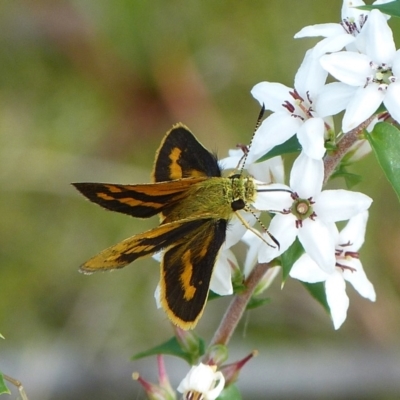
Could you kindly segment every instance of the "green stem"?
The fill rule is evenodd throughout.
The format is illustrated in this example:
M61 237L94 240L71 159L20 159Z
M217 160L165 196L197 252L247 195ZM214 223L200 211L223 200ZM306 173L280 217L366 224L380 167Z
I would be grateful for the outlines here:
M325 169L324 184L326 184L330 177L336 169L342 159L347 153L353 144L358 140L360 140L360 136L366 127L367 128L376 116L375 114L358 126L352 130L343 135L341 139L337 142L337 148L335 151L328 154L324 157L324 165Z
M218 344L227 345L240 320L253 293L258 283L270 267L269 263L264 263L262 264L257 264L252 271L244 283L246 288L244 292L234 296L234 297L225 313L221 322L211 341L210 346Z

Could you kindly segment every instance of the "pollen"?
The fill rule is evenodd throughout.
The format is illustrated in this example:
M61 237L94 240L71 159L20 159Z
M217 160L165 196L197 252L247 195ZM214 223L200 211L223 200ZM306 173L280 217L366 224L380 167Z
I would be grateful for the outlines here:
M309 205L308 204L304 202L305 203L298 203L296 208L298 213L302 215L305 215L309 209Z

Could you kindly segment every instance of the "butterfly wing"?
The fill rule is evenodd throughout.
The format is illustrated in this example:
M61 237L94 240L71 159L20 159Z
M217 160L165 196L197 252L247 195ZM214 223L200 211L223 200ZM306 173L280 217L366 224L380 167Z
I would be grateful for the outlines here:
M175 125L165 136L157 152L153 172L153 181L159 182L191 177L195 178L200 177L221 177L221 170L218 164L216 156L208 151L196 138L187 127L180 123Z
M207 178L191 178L159 183L149 184L127 185L99 183L73 183L76 189L91 201L109 210L118 212L141 218L145 218L150 217L162 212L164 209L173 207L182 199L189 188L193 185Z
M89 274L98 271L112 270L122 268L139 258L145 257L175 244L179 244L185 241L189 237L193 237L193 234L207 219L195 218L175 221L161 225L144 233L138 234L126 239L121 242L106 249L90 259L80 267L80 271Z
M213 219L203 220L201 225L195 228L181 241L173 244L165 250L161 266L161 303L171 321L183 329L191 329L195 327L203 312L208 296L211 277L219 250L225 240L227 220L211 218Z

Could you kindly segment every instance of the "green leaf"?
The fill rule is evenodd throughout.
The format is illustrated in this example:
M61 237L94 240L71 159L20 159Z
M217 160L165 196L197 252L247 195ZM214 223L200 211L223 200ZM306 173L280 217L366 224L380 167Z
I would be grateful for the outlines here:
M310 283L302 282L303 284L312 296L314 298L320 303L327 312L329 314L330 314L330 310L329 306L327 302L325 289L324 284L323 282L315 283Z
M297 237L296 239L290 247L281 255L281 259L283 276L282 278L283 282L285 282L288 276L293 265L297 260L304 252L304 250L301 244L298 240Z
M11 393L6 384L5 381L3 374L0 373L0 394L11 394Z
M187 361L191 365L197 362L198 358L205 353L205 345L203 340L199 338L199 343L198 350L197 354L186 352L182 349L176 337L172 337L172 338L165 342L146 351L139 352L130 359L135 360L150 356L162 354L172 355L183 359Z
M366 10L371 11L369 10L377 9L386 14L392 16L396 17L400 17L400 1L398 0L397 0L392 2L384 4L374 5L369 5L357 7L359 9Z
M348 172L345 166L343 165L342 165L332 174L330 179L338 178L340 177L344 179L346 184L346 188L350 189L362 181L362 177L360 175Z
M270 151L259 159L258 158L257 162L261 162L280 155L298 152L299 150L300 152L302 148L298 140L296 134L289 139L285 142L281 144L276 146Z
M374 151L375 154L380 165L400 200L400 132L397 128L390 124L385 122L376 124L372 132L365 134Z
M247 310L254 309L269 303L271 302L271 299L269 298L262 298L252 297L248 303L246 307Z
M231 384L224 389L218 397L217 400L242 400L242 397L236 385L232 384Z

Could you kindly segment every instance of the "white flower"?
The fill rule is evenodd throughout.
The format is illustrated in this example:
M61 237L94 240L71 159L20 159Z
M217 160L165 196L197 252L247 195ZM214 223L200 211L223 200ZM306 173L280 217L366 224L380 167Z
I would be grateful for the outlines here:
M314 112L314 101L325 82L327 74L322 68L318 60L310 49L306 54L295 78L294 90L280 83L262 82L254 86L251 92L254 98L267 109L274 112L264 120L253 138L253 144L249 151L248 158L250 162L255 161L278 145L283 143L296 134L304 152L309 156L316 159L321 158L325 152L324 142L325 128L325 121Z
M349 300L345 290L345 281L350 282L360 295L372 301L375 301L376 295L373 286L366 276L359 258L358 251L364 242L365 230L369 212L365 211L351 218L346 226L340 233L336 235L336 247L335 251L336 261L336 268L330 273L323 271L307 254L303 254L295 263L291 269L290 276L308 283L325 282L325 288L327 300L330 310L335 329L339 329L346 318Z
M179 392L183 393L183 399L188 400L200 398L204 400L215 400L219 396L223 389L225 384L225 379L223 375L220 371L216 371L216 366L207 365L200 363L199 365L193 366L184 379L182 380L177 389Z
M369 11L357 9L357 7L365 5L364 1L360 0L344 0L343 3L341 13L341 23L330 23L318 24L302 28L299 32L295 34L294 38L313 37L321 36L325 38L315 46L315 50L321 54L337 51L346 46L347 50L357 51L360 41L355 41L356 38L360 33L368 17ZM384 4L393 0L378 0L373 3L376 4ZM389 18L387 15L385 18Z
M387 110L396 121L400 122L400 52L396 50L392 32L388 25L385 17L378 10L372 10L362 32L363 44L365 48L365 54L354 52L344 51L322 56L320 60L323 67L333 76L341 82L334 87L327 85L322 95L325 99L334 97L336 111L346 108L342 123L343 132L348 132L369 118L383 102ZM343 95L341 98L341 90Z
M290 188L293 193L293 197L283 205L287 211L274 216L268 229L270 233L280 244L279 249L266 246L260 248L259 257L259 262L269 262L287 250L297 237L308 255L325 271L330 273L334 270L336 261L335 254L335 222L348 219L357 214L368 209L372 201L369 197L361 193L344 190L322 190L324 171L323 161L312 159L301 153L293 165L290 177Z

